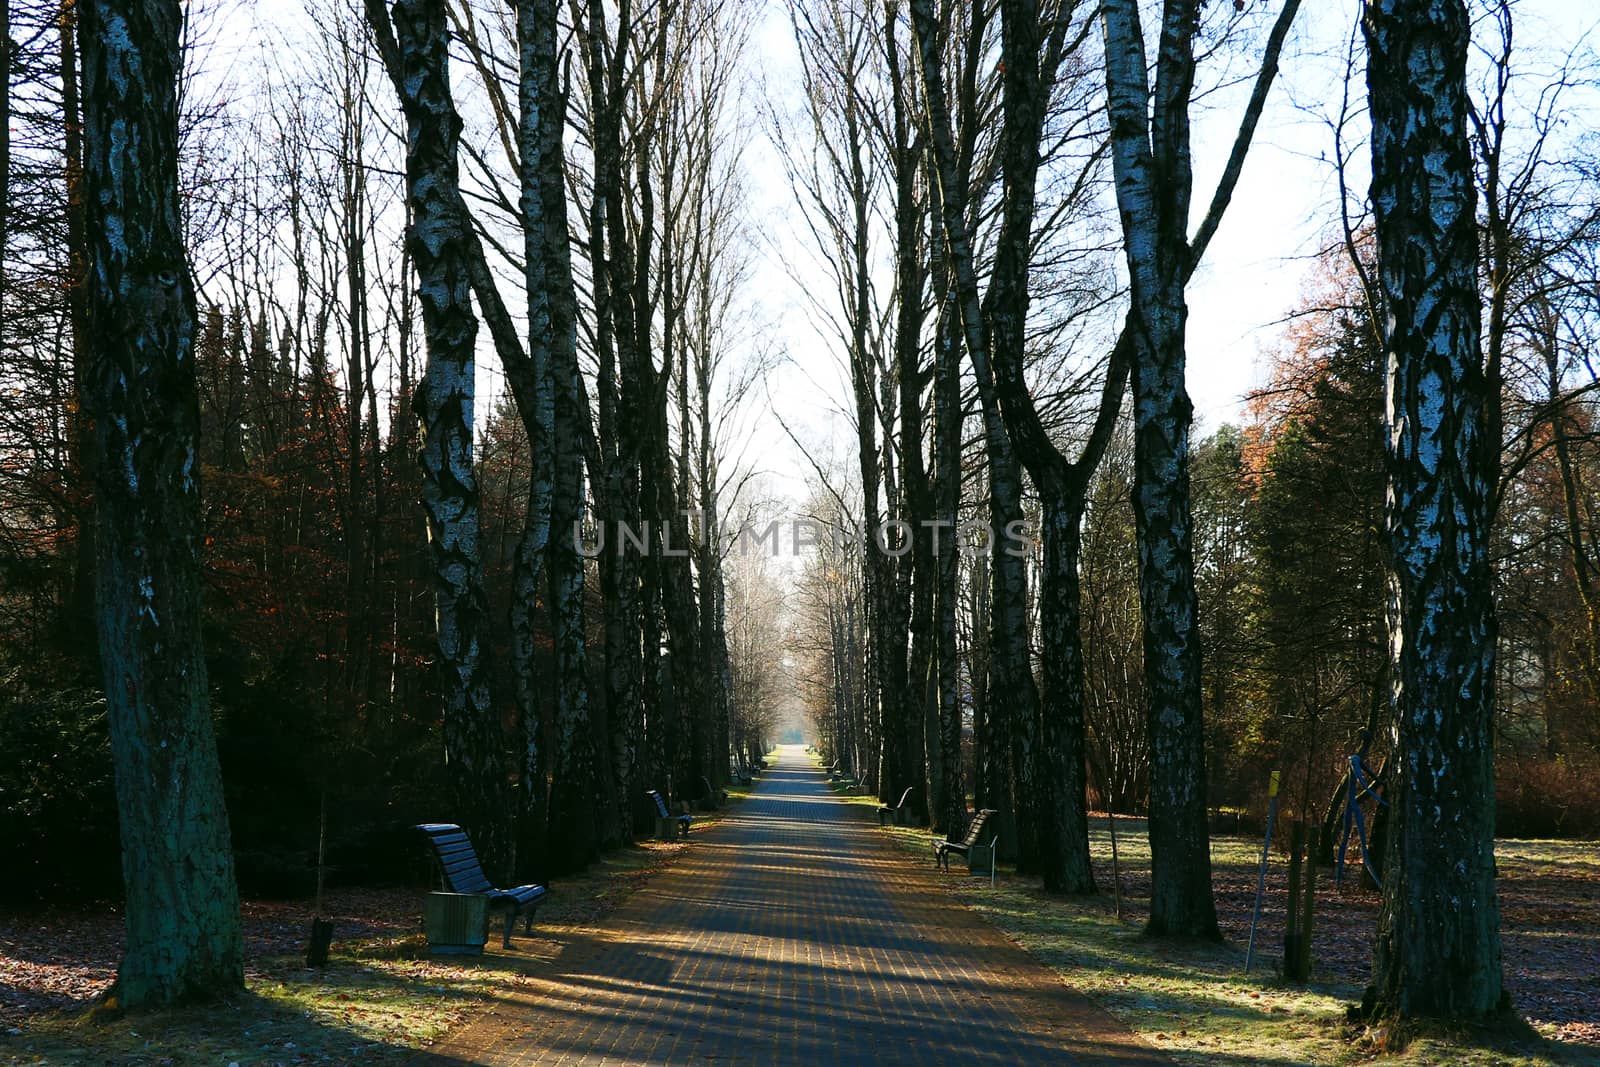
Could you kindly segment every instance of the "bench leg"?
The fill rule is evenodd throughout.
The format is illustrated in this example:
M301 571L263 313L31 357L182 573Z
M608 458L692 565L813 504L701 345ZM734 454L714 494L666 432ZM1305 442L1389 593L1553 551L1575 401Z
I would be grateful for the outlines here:
M535 915L537 910L536 904L529 907L524 917L524 923L523 930L524 934L531 934Z
M515 906L507 909L504 924L503 938L502 947L508 949L512 947L512 941L511 937L514 921L518 910Z

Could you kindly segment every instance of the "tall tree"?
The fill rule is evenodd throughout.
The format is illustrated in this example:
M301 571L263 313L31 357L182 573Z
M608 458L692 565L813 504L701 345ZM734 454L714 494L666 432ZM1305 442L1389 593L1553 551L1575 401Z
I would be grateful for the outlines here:
M1089 893L1094 887L1088 849L1079 574L1080 527L1092 475L1113 431L1126 377L1126 342L1119 342L1112 357L1088 443L1078 460L1068 460L1049 438L1023 376L1041 139L1052 87L1067 51L1068 33L1077 28L1074 2L1052 8L1044 20L1034 0L1009 0L1001 4L1002 42L1001 218L989 291L980 298L965 207L970 192L961 186L959 158L946 113L932 3L913 2L944 212L939 221L947 246L962 329L979 385L998 401L1007 439L1027 468L1042 498L1044 563L1039 594L1044 671L1031 793L1035 795L1038 866L1048 891Z
M889 168L894 184L895 315L894 362L899 431L894 441L899 459L899 487L894 515L909 543L899 547L896 614L907 623L908 640L902 710L898 714L905 770L911 777L895 783L894 790L917 784L912 803L929 817L930 825L944 825L941 814L948 806L941 796L949 786L942 769L946 753L941 749L933 650L935 562L933 530L926 522L933 517L932 490L924 457L923 391L925 375L922 362L927 267L924 246L927 194L922 187L926 138L925 124L918 121L915 84L903 75L896 4L885 6L884 47L892 118L887 129Z
M563 137L567 109L559 75L555 0L518 0L516 27L520 67L518 132L525 281L529 312L527 353L506 351L524 384L518 392L525 424L543 431L550 455L538 466L528 507L536 530L541 496L548 499L548 549L549 601L556 658L556 742L552 760L548 858L565 866L584 866L598 853L596 798L600 794L588 692L583 560L576 540L582 516L589 413L577 358L577 318L566 195ZM542 787L537 757L524 770L530 790ZM536 723L525 729L527 752L535 758ZM527 803L537 806L531 791ZM533 810L535 820L546 812Z
M82 383L85 403L94 420L97 455L97 628L106 690L121 828L127 937L112 999L128 1008L159 1007L234 992L244 985L238 901L201 637L200 522L197 452L198 406L195 372L196 300L182 235L178 187L178 94L183 16L178 0L94 0L83 7L82 40L90 340Z
M487 868L501 877L508 873L512 852L503 733L491 703L485 657L490 619L482 581L478 486L473 464L477 319L472 302L474 272L481 273L482 258L460 190L457 156L461 127L450 89L444 0L398 0L391 21L380 0L367 0L366 13L405 116L407 193L411 219L406 240L418 277L428 362L412 402L422 429L423 500L434 572L436 632L443 707L445 751L458 822L469 828Z
M1040 702L1031 664L1028 637L1026 559L1014 535L1023 529L1022 470L1005 424L990 365L991 335L979 291L973 236L984 190L974 187L973 175L979 123L978 78L990 10L975 3L959 49L959 72L955 100L956 120L953 124L942 65L950 11L939 12L929 0L919 0L910 6L931 154L930 206L944 261L950 318L944 328L958 331L975 371L988 467L990 606L985 688L988 695L1003 694L1003 700L986 699L981 748L984 765L974 773L984 787L975 797L977 804L997 809L1003 841L1011 844L1021 869L1032 870L1038 855L1038 811L1044 810L1036 781Z
M1368 94L1372 120L1372 188L1381 286L1386 308L1388 502L1386 512L1391 578L1391 644L1398 772L1389 794L1390 828L1369 1012L1398 1018L1472 1019L1505 1007L1494 864L1493 686L1496 636L1489 544L1489 508L1500 441L1484 437L1488 385L1480 347L1481 301L1477 283L1478 234L1466 73L1471 23L1463 0L1375 0L1367 5L1363 26L1368 52Z
M1263 59L1221 179L1197 231L1189 237L1193 181L1189 113L1196 75L1195 38L1199 31L1201 0L1163 0L1154 84L1150 80L1139 0L1105 0L1101 7L1112 162L1131 288L1132 374L1135 445L1134 505L1141 570L1140 585L1151 770L1149 833L1152 855L1151 934L1218 938L1211 876L1207 820L1201 650L1189 492L1191 403L1186 388L1186 286L1228 207L1276 71L1281 47L1300 4L1286 0L1267 40Z

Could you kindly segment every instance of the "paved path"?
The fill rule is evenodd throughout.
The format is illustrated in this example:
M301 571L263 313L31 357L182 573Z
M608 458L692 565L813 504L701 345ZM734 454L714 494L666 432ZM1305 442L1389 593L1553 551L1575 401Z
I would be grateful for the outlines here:
M833 1065L1160 1064L1156 1056L981 919L936 890L932 867L919 868L876 831L868 810L839 802L803 751L791 746L761 779L754 793L608 920L614 939L560 957L534 980L533 997L500 1007L497 1019L469 1027L429 1060L434 1064L551 1065L762 1064Z

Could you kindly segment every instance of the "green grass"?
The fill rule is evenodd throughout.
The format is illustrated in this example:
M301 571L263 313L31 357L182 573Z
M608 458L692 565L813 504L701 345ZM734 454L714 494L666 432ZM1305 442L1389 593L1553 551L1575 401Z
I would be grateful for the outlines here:
M1110 893L1078 901L1044 895L1037 880L1003 871L993 890L985 876L943 875L951 896L987 919L1004 934L1125 1025L1179 1063L1329 1067L1373 1062L1398 1067L1531 1067L1553 1064L1600 1064L1595 1050L1556 1045L1528 1031L1510 1035L1471 1033L1413 1036L1402 1052L1390 1052L1391 1035L1346 1022L1347 1008L1361 997L1359 988L1334 981L1314 981L1303 988L1284 984L1258 963L1251 977L1243 975L1243 946L1160 942L1142 937L1139 924L1147 901L1130 899L1123 920L1116 918ZM1148 869L1149 853L1142 822L1130 832L1119 823L1118 846L1123 869ZM1245 839L1218 837L1212 843L1216 865L1257 863L1259 845ZM1548 852L1541 843L1513 842L1501 852L1530 851L1551 862L1594 862L1592 844ZM920 863L929 855L931 835L924 829L896 827L883 830ZM1110 870L1110 840L1102 821L1091 842L1097 869ZM849 803L877 806L876 797L840 794Z

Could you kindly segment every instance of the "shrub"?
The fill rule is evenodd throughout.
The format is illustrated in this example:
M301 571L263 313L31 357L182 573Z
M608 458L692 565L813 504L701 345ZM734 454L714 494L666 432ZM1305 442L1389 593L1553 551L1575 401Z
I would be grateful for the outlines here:
M1497 773L1497 835L1511 837L1600 837L1600 758L1591 752L1580 752L1570 756L1550 757L1543 756L1502 763Z

